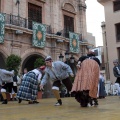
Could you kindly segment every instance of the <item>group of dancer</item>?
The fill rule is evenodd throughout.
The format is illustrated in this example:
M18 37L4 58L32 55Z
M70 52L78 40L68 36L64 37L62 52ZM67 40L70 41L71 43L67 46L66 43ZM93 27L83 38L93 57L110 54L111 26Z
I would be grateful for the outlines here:
M55 106L60 106L62 105L62 101L60 97L59 90L62 84L64 84L70 94L72 94L71 93L75 95L75 99L80 103L81 107L85 107L89 106L98 105L97 97L98 87L99 78L100 68L100 62L98 58L96 58L94 52L90 51L89 52L86 56L84 56L80 57L78 61L77 67L78 69L75 78L74 83L72 83L69 76L74 77L73 71L72 70L69 65L65 64L64 62L58 61L53 62L53 61L50 55L45 58L45 62L46 66L42 66L33 70L28 72L24 77L21 84L17 94L18 102L21 103L23 99L24 100L28 101L29 104L35 104L40 103L37 101L38 83L41 78L40 89L43 89L44 85L48 82L49 79L52 80L52 90L55 97L57 101L55 104ZM43 73L45 75L42 77ZM2 93L6 91L1 91ZM3 99L6 100L6 98ZM11 76L13 75L12 73Z

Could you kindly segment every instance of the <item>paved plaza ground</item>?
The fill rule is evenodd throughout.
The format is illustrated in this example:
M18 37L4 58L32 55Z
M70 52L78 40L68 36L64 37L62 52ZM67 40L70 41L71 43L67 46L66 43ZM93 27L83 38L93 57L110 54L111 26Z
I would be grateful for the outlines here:
M25 101L24 101L20 104L18 104L16 100L16 102L10 102L6 105L4 105L0 104L0 120L120 120L120 98L117 96L110 96L103 99L99 99L99 106L97 107L92 107L84 108L80 107L79 103L73 98L75 97L67 98L62 98L63 102L63 104L64 105L55 107L54 104L56 102L55 98L44 99L40 99L39 102L41 103L37 104L35 104L27 105L29 104Z

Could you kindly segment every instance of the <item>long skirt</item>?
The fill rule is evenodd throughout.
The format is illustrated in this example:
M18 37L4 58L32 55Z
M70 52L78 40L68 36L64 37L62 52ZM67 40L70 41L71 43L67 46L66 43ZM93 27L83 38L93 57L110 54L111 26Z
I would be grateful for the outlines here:
M17 94L17 98L24 100L36 100L37 96L38 88L38 82L36 74L34 72L30 72L28 73L27 73L25 77L23 79Z
M89 100L89 97L93 98L97 98L97 93L98 91L97 86L98 88L99 74L99 66L97 62L91 59L87 59L85 60L81 63L81 67L77 72L73 85L71 92L75 92L77 96L76 98L79 103L81 98L85 98L86 100L86 96ZM88 101L87 99L86 101Z
M101 78L99 80L99 85L98 89L99 87L98 92L98 97L101 98L105 98L106 95L104 82L103 82Z

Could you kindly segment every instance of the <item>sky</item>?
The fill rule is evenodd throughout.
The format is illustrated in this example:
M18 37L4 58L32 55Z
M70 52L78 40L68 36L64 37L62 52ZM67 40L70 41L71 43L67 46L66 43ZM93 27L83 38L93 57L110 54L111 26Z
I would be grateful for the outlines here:
M87 9L86 10L86 16L87 28L87 32L94 34L92 35L95 36L96 43L96 47L99 46L103 46L103 40L102 35L101 22L105 21L104 11L104 7L99 3L98 4L97 0L86 0Z

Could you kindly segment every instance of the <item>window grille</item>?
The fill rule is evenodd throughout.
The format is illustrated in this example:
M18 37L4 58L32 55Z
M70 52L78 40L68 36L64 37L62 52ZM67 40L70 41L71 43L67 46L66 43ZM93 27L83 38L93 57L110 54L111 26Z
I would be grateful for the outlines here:
M40 6L35 5L30 3L28 3L28 28L31 29L32 27L32 21L40 23L42 23L42 7Z
M120 23L119 23L115 25L116 29L116 41L119 42L120 42Z
M65 37L69 38L69 31L72 32L74 32L74 19L75 18L64 15L64 29Z
M115 1L113 3L113 7L114 11L116 11L120 10L120 0Z

